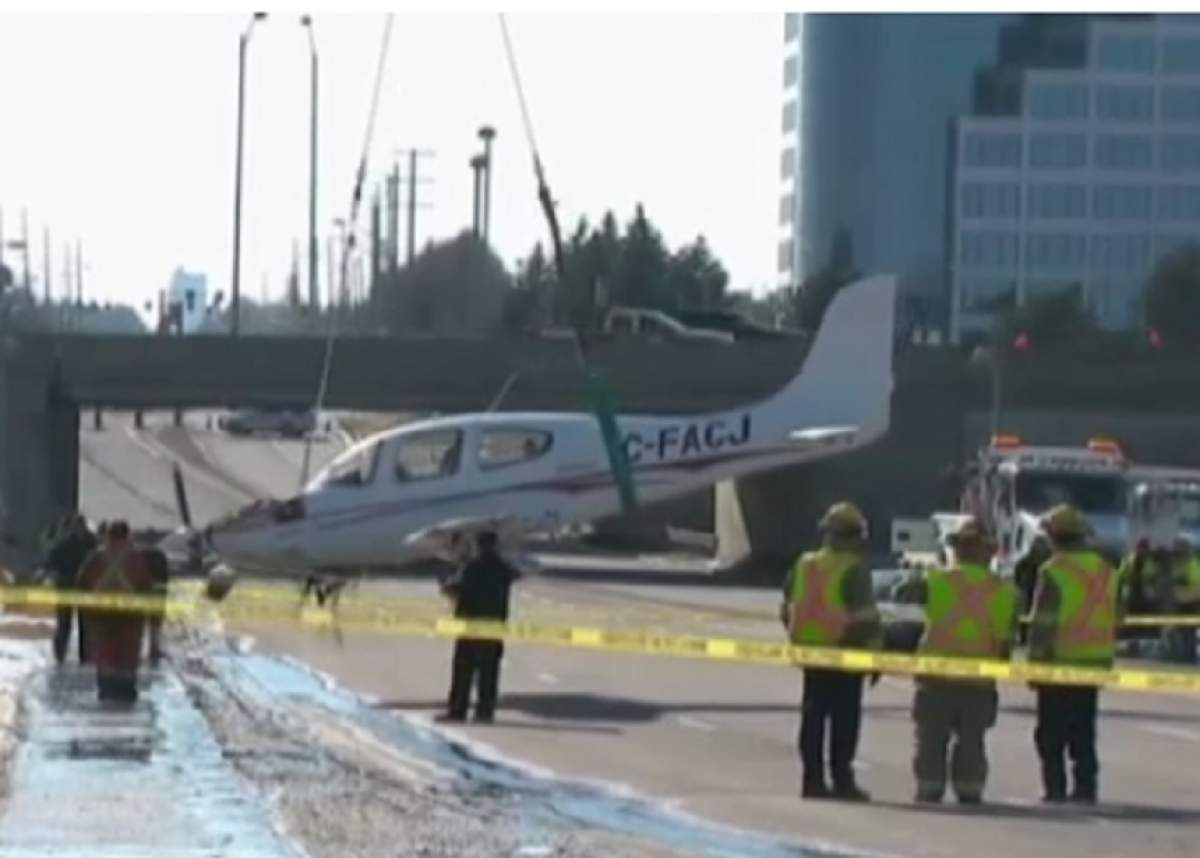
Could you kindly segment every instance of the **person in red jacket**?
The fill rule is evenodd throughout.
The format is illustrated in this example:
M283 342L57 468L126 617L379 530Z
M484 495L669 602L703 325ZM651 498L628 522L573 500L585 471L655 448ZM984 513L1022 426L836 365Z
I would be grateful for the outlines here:
M88 627L94 661L96 665L99 700L133 704L137 698L136 686L145 616L137 611L97 608L87 608L82 612ZM150 593L154 583L143 554L133 545L128 524L123 521L114 521L108 526L103 544L89 555L79 572L78 585L79 590L112 595L133 595Z

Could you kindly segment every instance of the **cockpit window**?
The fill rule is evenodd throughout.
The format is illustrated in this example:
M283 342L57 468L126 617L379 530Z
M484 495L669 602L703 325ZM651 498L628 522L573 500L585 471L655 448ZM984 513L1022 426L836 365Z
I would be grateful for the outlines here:
M458 430L434 430L401 437L397 449L395 464L396 477L400 482L445 478L457 474L460 465L462 444L462 433Z
M332 486L355 487L368 485L373 481L380 452L380 445L376 443L367 448L356 451L349 451L331 464L317 480L318 486Z
M551 449L553 437L551 433L540 430L513 427L486 429L481 434L478 456L479 465L482 469L489 470L530 462L546 454Z

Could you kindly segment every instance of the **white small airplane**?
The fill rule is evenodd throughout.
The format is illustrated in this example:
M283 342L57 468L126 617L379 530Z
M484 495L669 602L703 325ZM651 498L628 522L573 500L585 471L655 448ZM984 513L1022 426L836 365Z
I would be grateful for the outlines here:
M206 548L234 569L280 575L339 576L398 567L415 560L452 555L480 530L496 530L506 545L530 533L549 532L622 512L620 498L596 417L588 412L569 413L477 413L419 421L373 435L346 449L291 500L257 502L208 526L202 534ZM890 417L895 279L878 275L848 286L833 299L801 371L775 396L743 408L695 416L617 416L617 422L639 503L662 501L725 480L831 456L869 444L886 433Z

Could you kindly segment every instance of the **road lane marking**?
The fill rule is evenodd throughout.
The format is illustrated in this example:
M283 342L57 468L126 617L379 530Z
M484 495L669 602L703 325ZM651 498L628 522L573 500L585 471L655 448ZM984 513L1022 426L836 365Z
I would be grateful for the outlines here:
M678 723L683 726L705 732L711 732L716 730L716 726L708 722L687 716L677 716Z
M551 674L543 672L536 673L536 678L543 683L549 685L555 685L559 684L559 680Z

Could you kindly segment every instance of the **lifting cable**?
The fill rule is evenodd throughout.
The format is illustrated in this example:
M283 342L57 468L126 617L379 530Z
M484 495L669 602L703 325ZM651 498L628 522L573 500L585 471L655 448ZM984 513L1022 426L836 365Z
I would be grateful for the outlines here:
M630 515L636 512L637 505L631 469L616 421L613 400L607 384L601 373L590 365L587 355L587 332L576 326L574 341L577 359L585 374L594 412L599 425L610 468L617 486L623 512ZM538 199L550 231L557 276L560 283L566 283L566 269L559 224L554 202L545 175L522 82L505 15L502 11L498 16L500 29L511 76L520 107L526 140L531 153L538 190Z
M347 283L350 257L356 246L356 224L366 177L369 157L389 49L394 13L387 13L377 65L372 96L360 160L357 171L346 230L344 234L340 268L340 286L339 295L348 294ZM326 341L320 378L314 408L314 418L318 417L324 406L332 366L335 342L337 335L337 308L331 304L329 331ZM311 432L306 436L300 478L300 491L307 485L311 459L312 436L316 432Z

